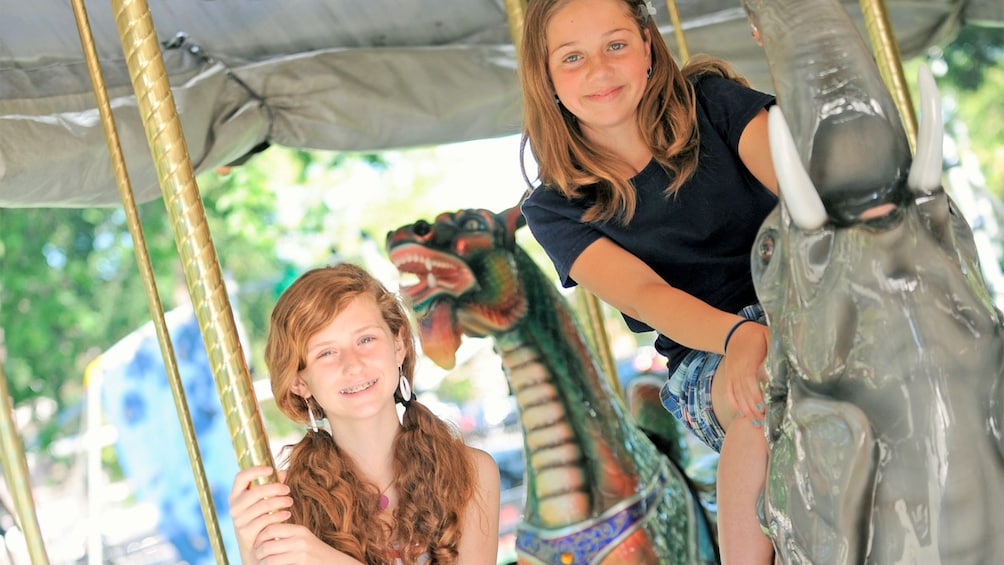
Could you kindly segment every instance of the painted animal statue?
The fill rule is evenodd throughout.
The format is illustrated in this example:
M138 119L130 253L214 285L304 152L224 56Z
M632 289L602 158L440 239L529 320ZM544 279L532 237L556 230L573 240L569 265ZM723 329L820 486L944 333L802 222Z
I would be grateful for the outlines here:
M1004 563L1004 339L1001 313L996 309L982 277L970 228L940 184L942 133L937 95L931 75L921 72L921 119L916 154L912 156L898 114L861 37L837 0L745 1L770 61L779 107L771 110L768 130L783 203L763 223L751 256L755 284L771 330L767 367L769 469L764 494L765 526L775 542L778 563L876 564L925 563L977 564Z
M390 259L401 273L417 278L416 284L401 286L417 315L423 353L444 368L452 368L462 336L492 337L519 407L527 463L525 504L516 539L520 564L675 564L714 563L717 553L711 526L680 468L660 453L628 416L624 404L598 366L566 302L525 251L515 244L515 230L523 223L518 208L497 215L486 210L472 209L440 214L432 224L421 220L388 233L387 244Z

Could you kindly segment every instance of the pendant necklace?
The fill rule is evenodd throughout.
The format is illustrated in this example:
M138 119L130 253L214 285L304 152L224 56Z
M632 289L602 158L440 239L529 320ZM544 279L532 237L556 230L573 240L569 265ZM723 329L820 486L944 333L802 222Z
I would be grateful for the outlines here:
M390 502L389 498L386 494L386 492L394 483L393 478L390 483L380 491L379 495L378 504L378 511L382 511L388 507Z

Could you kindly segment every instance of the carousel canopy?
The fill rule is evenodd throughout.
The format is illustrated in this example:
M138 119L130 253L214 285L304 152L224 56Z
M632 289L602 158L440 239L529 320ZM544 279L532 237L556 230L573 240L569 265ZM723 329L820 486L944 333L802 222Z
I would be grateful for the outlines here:
M300 0L285 2L258 0L148 0L192 162L197 171L236 161L267 144L326 150L372 150L454 142L518 133L521 101L514 53L503 0ZM80 207L118 204L119 198L70 3L65 0L0 0L0 207ZM160 195L109 2L89 2L88 14L133 188L140 202ZM750 29L739 0L679 0L678 7L691 54L708 53L728 59L760 89L770 90L770 79L762 52L751 38ZM902 57L913 57L932 44L947 42L964 22L1004 25L1004 4L998 0L886 0ZM675 38L664 1L654 0L665 37L675 49ZM860 21L858 2L847 2L848 12Z

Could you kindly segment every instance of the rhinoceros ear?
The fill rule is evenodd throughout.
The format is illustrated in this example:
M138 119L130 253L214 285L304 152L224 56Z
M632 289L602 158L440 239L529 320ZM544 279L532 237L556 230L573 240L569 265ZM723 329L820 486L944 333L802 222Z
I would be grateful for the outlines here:
M793 222L802 230L808 231L820 229L827 222L827 213L812 181L801 162L797 149L781 109L775 105L769 110L768 125L768 132L773 164L778 182L781 197Z
M941 187L944 130L939 96L936 84L929 68L922 64L918 70L918 84L920 96L920 119L916 153L908 177L908 185L914 193L929 194Z

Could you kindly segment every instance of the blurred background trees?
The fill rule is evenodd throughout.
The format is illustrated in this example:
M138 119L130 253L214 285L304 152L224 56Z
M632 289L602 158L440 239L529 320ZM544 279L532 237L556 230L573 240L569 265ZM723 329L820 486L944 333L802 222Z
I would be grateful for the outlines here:
M987 187L997 197L1004 196L1004 91L1004 28L964 26L952 42L944 46L931 48L926 57L935 73L943 98L946 121L959 146L970 150L978 159Z

